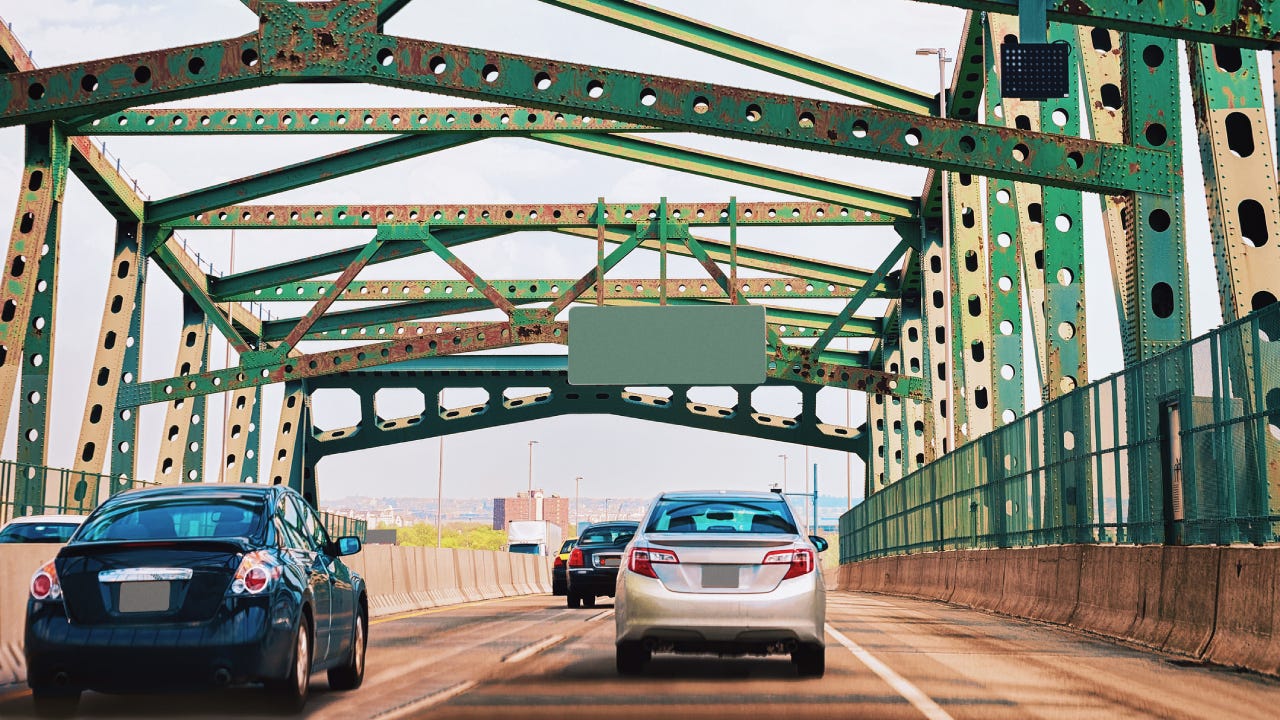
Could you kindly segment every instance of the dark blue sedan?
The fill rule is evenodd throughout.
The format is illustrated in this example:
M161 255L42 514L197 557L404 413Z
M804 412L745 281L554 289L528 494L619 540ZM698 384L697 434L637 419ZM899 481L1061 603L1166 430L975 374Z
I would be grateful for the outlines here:
M294 491L280 486L226 485L187 485L134 491L112 497L95 510L57 556L32 576L25 639L28 679L39 714L64 714L74 711L83 690L106 692L156 692L174 689L264 683L285 711L299 712L306 702L310 673L327 669L330 687L354 690L363 680L369 606L364 581L338 558L361 550L358 537L329 538L318 514Z

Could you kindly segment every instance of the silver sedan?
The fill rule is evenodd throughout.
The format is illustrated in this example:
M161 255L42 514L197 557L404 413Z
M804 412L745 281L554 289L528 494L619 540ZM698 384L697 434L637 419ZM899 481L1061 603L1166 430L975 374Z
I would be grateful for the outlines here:
M652 501L627 552L616 585L616 659L619 674L639 673L654 652L770 655L789 653L801 676L820 677L824 672L825 589L816 555L828 546L821 537L804 537L787 503L779 494L766 492L714 491L666 493Z

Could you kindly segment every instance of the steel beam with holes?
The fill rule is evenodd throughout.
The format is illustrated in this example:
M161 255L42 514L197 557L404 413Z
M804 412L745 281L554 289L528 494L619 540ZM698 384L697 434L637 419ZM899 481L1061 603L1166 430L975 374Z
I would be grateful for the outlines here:
M0 437L4 436L19 383L47 388L47 369L41 370L50 359L40 352L38 346L46 344L36 340L29 350L26 343L31 334L32 311L40 281L50 282L51 275L41 268L46 261L55 262L60 212L67 171L69 144L60 132L48 124L37 124L26 127L24 152L25 162L13 228L3 269L4 282L0 284ZM47 397L41 396L35 406L36 413L24 412L31 403L22 402L18 416L19 428L28 444L26 451L44 455L43 435L47 421ZM40 512L44 504L44 476L23 477L14 489L15 514L22 515ZM52 334L50 317L44 328ZM30 369L33 373L29 381L24 379ZM47 245L53 257L48 257L44 249Z
M467 295L467 283L459 280L429 280L383 279L352 282L339 299L344 302L363 302L450 301ZM739 292L748 299L783 299L802 300L847 298L866 281L853 285L816 284L799 276L779 277L743 277ZM279 294L273 289L226 296L213 295L216 302L248 302L268 300L274 302L305 302L318 300L329 284L323 281L302 281L279 286ZM492 279L491 284L509 300L551 300L558 296L561 289L571 286L577 280L568 278L548 279ZM704 278L670 278L666 281L668 296L724 299L725 294L717 285ZM610 297L630 300L656 298L661 280L646 278L610 278L608 282L614 286ZM873 287L871 297L889 297L895 295L887 286L892 282L881 282ZM582 301L594 300L596 292L593 285L580 296Z
M952 311L951 322L953 365L956 371L952 380L956 427L955 436L957 447L986 434L994 427L991 394L993 379L990 351L992 343L992 324L990 310L990 278L988 261L983 243L982 215L984 199L978 177L952 172L947 178L950 184L951 264Z
M225 413L226 420L223 432L223 448L219 481L227 483L255 483L259 481L260 459L259 455L262 394L261 387L238 390L224 395L225 401L231 405Z
M954 403L950 402L948 388L953 376L954 358L949 354L947 339L951 329L951 321L946 310L946 299L951 291L946 282L944 263L949 262L945 255L941 237L941 227L925 227L922 236L920 257L923 289L923 319L928 365L924 380L929 390L930 406L929 421L934 427L927 435L933 443L927 453L934 458L939 457L953 450L949 442L955 423Z
M306 382L309 392L332 388L350 389L361 397L362 417L356 425L339 428L315 428L307 434L306 455L310 464L330 455L570 414L611 415L771 440L796 443L860 454L861 440L856 429L817 422L813 407L813 395L802 392L802 407L796 418L756 413L750 406L751 387L738 388L737 406L723 407L688 399L688 386L672 386L670 397L614 386L569 386L565 356L506 356L481 356L431 359L380 370L338 373ZM388 388L418 389L426 398L426 409L422 414L390 419L368 411L377 391ZM486 403L460 408L438 407L435 398L450 387L463 387L487 389L490 398ZM796 387L770 379L765 387ZM515 389L529 390L524 394L506 394Z
M246 308L240 308L229 318L226 311L208 295L208 277L171 232L153 231L149 225L144 227L144 239L152 245L152 256L161 268L184 294L198 304L209 319L238 352L249 351L252 342L261 336L261 320Z
M1191 80L1192 101L1198 133L1223 318L1228 323L1276 302L1280 294L1280 201L1277 196L1268 117L1263 100L1257 54L1226 47L1188 44L1186 48ZM1269 481L1250 483L1245 478L1267 476L1256 471L1271 457L1280 457L1280 440L1260 427L1244 436L1246 462L1224 464L1210 483L1202 477L1187 477L1183 495L1188 516L1234 515L1243 507L1247 515L1268 516L1280 507L1280 476L1270 472ZM1265 362L1255 364L1246 360L1267 345L1243 333L1224 335L1225 372L1230 379L1256 388L1276 385L1280 378ZM1263 524L1243 522L1218 528L1188 528L1188 543L1266 542L1272 539ZM1239 393L1242 409L1214 407L1215 419L1259 411L1250 393ZM1234 450L1224 441L1208 452L1227 458ZM1190 446L1187 461L1194 467L1203 447Z
M1023 318L1021 238L1015 182L993 179L987 182L986 213L986 241L991 283L990 295L991 305L993 386L991 399L994 426L998 428L1023 416L1026 410L1023 376ZM985 111L987 123L1004 124L1009 116L1000 96L998 59L993 53L987 59L986 68ZM993 43L988 32L988 44Z
M551 4L666 40L881 107L923 114L930 113L931 98L928 94L810 57L659 8L628 0L542 0Z
M190 398L177 398L168 403L160 449L154 479L163 484L175 484L198 481L203 474L203 465L196 466L188 460L190 443L195 443L201 458L205 437L204 394ZM189 297L183 297L183 326L179 339L175 371L177 379L192 376L205 371L208 355L208 325L200 306ZM194 469L195 477L187 474Z
M523 204L309 205L232 205L165 222L172 229L372 229L382 226L429 224L434 228L540 229L544 230L591 229L593 238L597 226L596 203L586 204ZM901 220L900 216L859 210L838 204L788 200L737 204L739 226L823 226L890 225ZM728 204L725 200L700 203L667 203L673 220L693 227L729 227ZM632 229L639 223L657 219L658 203L606 203L605 227Z
M1271 3L1254 0L1220 0L1206 3L1199 0L1167 0L1144 3L1131 0L1047 0L1048 20L1069 24L1094 26L1175 39L1257 49L1269 49L1280 47L1280 8ZM963 8L995 14L1017 15L1021 0L916 0L922 2Z
M155 239L156 229L138 225L137 246L136 284L132 289L133 301L128 311L127 332L123 340L124 347L118 368L119 378L112 393L100 396L104 403L101 411L111 416L110 455L111 495L129 489L133 480L138 479L137 450L140 416L140 408L120 406L119 394L140 384L141 350L143 339L146 273L148 264L142 260L146 255L140 250ZM117 249L123 245L117 235Z
M404 107L250 108L136 108L77 123L69 132L74 135L119 136L307 134L422 134L470 132L527 134L533 132L578 133L642 132L649 133L665 132L658 128L576 114L546 113L536 109L507 106L499 107L410 108Z
M1113 189L1168 193L1174 170L1165 153L1080 139L1061 140L1033 133L839 103L783 95L377 34L376 11L369 0L326 6L309 16L290 3L262 3L260 32L230 40L6 75L0 83L0 126L115 112L144 101L161 102L292 80L317 79L356 81L604 117L647 125L999 177L1039 181L1090 190ZM323 30L331 45L317 46L311 34L294 31L298 25Z

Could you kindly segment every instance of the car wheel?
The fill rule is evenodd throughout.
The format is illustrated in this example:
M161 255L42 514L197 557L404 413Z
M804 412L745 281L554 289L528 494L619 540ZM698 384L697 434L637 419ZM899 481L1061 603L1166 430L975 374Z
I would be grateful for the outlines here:
M311 658L311 628L308 620L304 614L299 620L297 633L294 643L294 652L292 656L290 673L286 678L269 683L268 688L278 701L281 713L296 714L301 712L306 703L310 676Z
M582 603L584 607L589 608L594 608L596 605L596 597L593 595L586 595L582 597Z
M37 717L60 718L73 716L77 710L81 695L81 691L73 690L32 687L35 714Z
M802 677L822 678L825 672L825 646L818 644L804 644L797 647L792 654L792 661L797 667L798 674Z
M364 678L367 638L365 629L366 621L362 613L358 613L355 619L352 650L349 659L342 666L330 669L328 673L328 678L331 689L342 690L352 690L360 687Z
M567 594L567 608L576 609L581 606L581 598L577 595L571 592Z
M627 641L616 644L616 668L619 675L636 675L642 672L645 666L650 659L651 653L640 642Z

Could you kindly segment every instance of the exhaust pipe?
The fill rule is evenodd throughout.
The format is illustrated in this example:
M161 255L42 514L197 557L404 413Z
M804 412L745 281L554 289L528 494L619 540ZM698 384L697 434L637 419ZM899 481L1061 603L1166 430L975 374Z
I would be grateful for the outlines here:
M219 668L214 671L213 678L215 685L222 687L229 685L231 681L231 674L227 668Z

